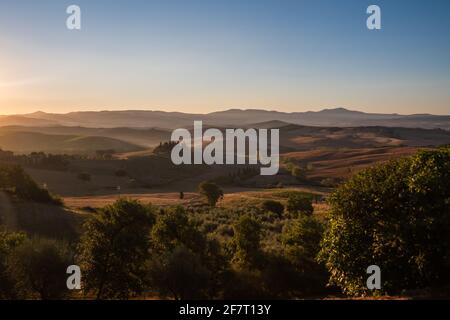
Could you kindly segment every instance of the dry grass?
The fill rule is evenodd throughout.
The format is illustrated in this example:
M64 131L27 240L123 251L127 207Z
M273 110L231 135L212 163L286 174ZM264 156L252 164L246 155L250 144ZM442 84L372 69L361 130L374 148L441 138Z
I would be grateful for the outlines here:
M284 154L283 157L310 167L307 174L309 179L342 178L346 178L357 172L374 164L415 154L419 149L415 147L388 147L386 148L373 148L351 149L331 149L307 151L296 152Z
M93 196L69 197L63 198L65 204L68 208L77 209L89 207L94 208L100 208L113 203L121 197L138 200L144 203L150 203L157 206L178 205L185 205L194 199L198 198L198 195L194 193L185 193L183 201L180 197L179 193L153 193L151 194L125 194Z

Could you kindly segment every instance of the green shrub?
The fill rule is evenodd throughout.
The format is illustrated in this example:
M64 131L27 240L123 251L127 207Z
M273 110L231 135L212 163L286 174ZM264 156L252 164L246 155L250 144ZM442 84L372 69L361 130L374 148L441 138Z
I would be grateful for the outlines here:
M198 226L191 220L189 218L186 211L183 207L179 206L178 207L165 209L161 212L151 232L151 242L152 250L157 253L161 253L172 250L179 246L183 245L195 252L201 252L205 249L206 238L204 234L202 234Z
M258 267L261 262L261 227L260 223L249 215L243 215L233 227L234 234L230 244L230 249L233 254L232 263L241 268L253 269Z
M314 210L312 203L313 199L312 195L300 194L296 194L289 196L287 203L286 208L287 211L295 216L299 214L306 215L312 215Z
M177 207L163 210L151 232L151 253L148 263L148 273L150 286L165 295L169 295L175 299L186 299L211 298L217 297L222 287L224 273L228 264L217 241L207 238L200 228L198 224L189 218L185 209L181 207Z
M302 216L288 224L284 227L282 235L282 243L286 251L286 255L295 261L300 261L304 259L314 260L316 257L320 249L320 244L324 231L324 225L312 216Z
M16 280L12 276L8 266L8 261L10 257L16 248L22 244L26 239L26 235L22 233L13 233L4 231L0 229L0 300L9 299L16 299L20 297L18 291L17 293Z
M273 200L267 200L262 203L262 209L266 211L276 213L280 219L284 211L284 205L280 202Z

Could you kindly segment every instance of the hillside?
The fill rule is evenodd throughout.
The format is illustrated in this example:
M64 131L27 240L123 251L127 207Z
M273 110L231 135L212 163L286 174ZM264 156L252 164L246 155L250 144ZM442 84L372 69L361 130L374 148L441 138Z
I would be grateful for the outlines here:
M366 148L393 147L410 146L415 147L436 146L450 143L450 131L439 129L406 128L398 127L383 127L379 126L371 127L322 127L298 125L276 120L267 122L247 124L244 128L269 129L280 129L280 154L287 153L287 152L313 150L317 149ZM219 128L224 135L225 129Z
M194 120L203 120L206 124L216 126L241 126L254 123L278 120L299 125L344 127L363 126L375 126L421 128L436 129L434 128L450 129L450 115L431 115L427 114L411 115L367 113L340 108L326 109L316 112L294 112L290 113L284 112L260 110L248 110L234 109L206 114L197 114L177 112L147 111L138 110L87 112L73 112L65 114L53 114L42 112L37 112L25 115L4 117L0 119L0 125L53 126L57 125L64 126L75 126L111 128L118 127L148 128L152 127L170 129L191 126Z
M36 182L25 172L20 167L13 165L2 165L0 167L0 231L6 230L11 231L22 231L33 237L42 237L72 240L77 236L79 229L82 217L71 212L63 207L61 201L40 184Z
M347 178L361 170L377 163L412 155L416 153L419 149L415 147L385 147L381 148L372 148L346 149L334 150L330 149L303 151L284 154L283 158L308 168L306 175L308 179L320 182L325 179L334 179L338 181Z
M33 132L50 135L61 135L84 136L90 136L105 137L119 140L142 146L146 146L148 147L157 145L162 141L166 141L170 139L170 131L154 128L129 128L125 127L109 128L91 128L76 126L77 127L61 126L28 126L30 127L22 126L5 126L0 128L0 135L4 133L19 132Z
M15 199L0 190L0 225L10 231L22 231L31 236L38 237L43 237L57 239L63 239L69 241L75 239L80 231L83 220L83 216L75 213L65 208L59 206L44 204L28 201Z
M388 147L411 146L418 147L435 145L441 145L450 143L450 131L438 129L422 129L390 127L350 127L346 128L334 127L311 127L295 125L288 125L280 128L280 145L282 150L311 150L319 148L359 148Z
M82 154L91 154L98 150L114 150L118 152L127 152L138 151L142 149L140 146L116 139L98 136L53 135L45 134L34 132L21 132L0 132L0 148L4 150L9 150L18 153L42 152L51 153Z
M161 142L170 140L171 131L153 128L148 129L142 128L97 128L56 126L46 127L5 126L0 128L0 147L6 150L21 152L41 151L59 153L88 153L101 149L113 149L120 153L138 153L135 155L144 155L140 153L145 149L150 149ZM243 127L262 129L268 129L275 128L280 129L280 144L282 153L320 148L358 148L396 146L419 146L440 145L450 143L450 132L442 129L431 129L388 127L321 127L297 125L277 120L249 124ZM186 127L192 129L192 125ZM149 151L144 151L146 155Z

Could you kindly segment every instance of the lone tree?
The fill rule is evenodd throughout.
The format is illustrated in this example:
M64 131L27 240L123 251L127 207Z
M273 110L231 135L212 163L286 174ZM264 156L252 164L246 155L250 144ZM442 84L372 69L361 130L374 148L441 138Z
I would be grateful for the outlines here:
M127 299L141 293L144 287L143 280L145 276L145 262L150 244L149 237L150 229L155 219L151 207L145 206L134 200L121 199L106 207L85 223L85 231L81 240L79 258L85 281L85 289L95 294L97 299Z
M223 198L224 195L222 190L221 189L217 184L209 182L202 182L199 186L199 193L204 196L207 200L210 206L215 207L218 201Z
M394 161L368 169L356 175L336 190L330 200L331 207L329 228L323 241L320 258L326 265L331 275L331 283L340 286L347 294L360 294L367 293L366 282L367 276L366 271L369 266L376 265L382 269L382 291L395 294L403 290L450 285L450 204L449 200L450 190L450 148L436 151L423 151L412 157Z

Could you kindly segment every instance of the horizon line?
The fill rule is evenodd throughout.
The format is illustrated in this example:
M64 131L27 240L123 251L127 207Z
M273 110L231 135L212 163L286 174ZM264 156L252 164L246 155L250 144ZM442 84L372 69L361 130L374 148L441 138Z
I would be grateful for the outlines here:
M48 112L40 110L24 113L14 113L0 114L1 117L16 116L29 116L40 113L46 114L63 115L74 113L90 113L113 112L149 112L172 113L199 115L207 115L232 111L239 111L246 112L250 111L271 112L287 114L310 113L317 113L327 111L335 111L340 110L350 112L356 112L365 114L402 116L417 116L421 115L430 116L450 116L450 114L415 113L411 114L390 113L376 112L368 112L346 107L326 107L322 109L314 111L315 110L295 111L291 112L274 109L254 108L247 108L231 107L227 109L222 109L205 113L178 111L167 111L159 109L107 109L77 110L66 112Z

